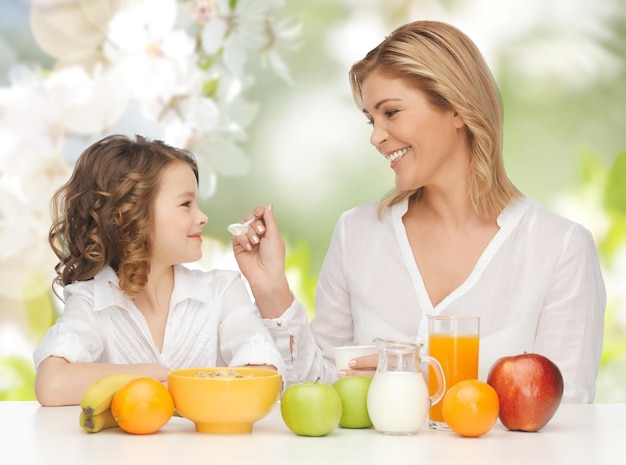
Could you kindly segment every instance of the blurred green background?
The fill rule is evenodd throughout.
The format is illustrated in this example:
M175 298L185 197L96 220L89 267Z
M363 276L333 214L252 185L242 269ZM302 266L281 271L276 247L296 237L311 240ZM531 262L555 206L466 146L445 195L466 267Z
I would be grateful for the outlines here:
M369 127L353 103L347 78L348 68L400 24L417 19L437 19L451 22L469 35L484 53L499 84L505 111L505 162L510 176L523 192L546 206L585 225L593 232L599 250L608 293L604 349L596 402L626 402L626 209L626 0L424 0L287 0L284 14L296 16L303 26L296 52L284 55L294 82L290 85L259 69L256 82L246 93L261 107L243 146L252 163L245 176L219 178L215 194L202 205L210 220L204 232L217 241L210 246L219 251L212 266L233 266L228 249L229 239L224 226L250 212L254 206L272 202L288 247L288 269L295 294L312 309L316 280L335 221L341 212L359 203L378 200L393 184L393 173L369 143ZM46 291L22 298L0 295L0 400L33 398L32 350L59 310ZM27 1L0 0L0 86L4 86L11 66L17 62L51 63L30 35ZM41 282L32 283L41 290Z

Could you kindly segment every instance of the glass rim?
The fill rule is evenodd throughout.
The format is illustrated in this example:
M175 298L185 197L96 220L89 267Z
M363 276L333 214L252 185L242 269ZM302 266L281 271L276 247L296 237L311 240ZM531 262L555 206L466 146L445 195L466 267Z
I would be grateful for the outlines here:
M399 341L376 337L373 341L377 348L392 350L401 350L413 352L417 349L421 349L425 344L421 341L415 343Z

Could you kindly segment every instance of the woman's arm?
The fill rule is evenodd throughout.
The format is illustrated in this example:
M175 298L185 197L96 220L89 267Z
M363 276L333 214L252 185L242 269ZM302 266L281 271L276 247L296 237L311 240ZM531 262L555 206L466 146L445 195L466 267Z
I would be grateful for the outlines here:
M564 389L563 402L571 402L590 403L594 401L596 381L602 349L606 300L606 293L594 241L589 231L579 225L573 225L570 229L563 246L563 250L555 271L555 275L540 314L536 336L535 350L545 355L558 365L564 377Z
M103 376L118 373L131 373L157 379L163 382L167 380L168 367L155 364L118 364L77 362L71 363L61 357L51 356L41 362L38 367L35 382L35 393L38 401L44 406L78 405L83 394L90 384Z
M261 315L281 354L285 367L286 380L288 384L320 378L325 381L336 379L336 370L333 364L325 359L310 329L306 309L298 302L294 300L285 273L285 245L278 228L271 205L265 208L259 207L255 208L254 215L261 220L254 223L246 235L233 237L233 249L241 271L248 281Z
M351 344L353 340L353 327L348 293L345 289L342 260L343 240L343 228L340 223L334 233L320 276L317 293L315 318L310 327L306 310L299 302L293 299L285 274L285 246L278 230L271 206L264 209L257 207L254 212L256 217L264 220L264 231L249 231L247 235L234 238L233 245L240 268L250 283L257 304L268 328L281 353L286 369L288 383L319 379L325 382L331 382L337 378L337 370L334 364L332 350L333 346ZM254 240L253 234L260 238L258 242ZM331 287L323 284L332 283Z

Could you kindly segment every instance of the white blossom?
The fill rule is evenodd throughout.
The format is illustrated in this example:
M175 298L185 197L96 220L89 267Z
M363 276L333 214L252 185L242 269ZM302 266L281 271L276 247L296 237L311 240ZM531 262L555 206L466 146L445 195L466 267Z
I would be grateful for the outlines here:
M210 10L206 16L206 21L202 30L202 46L205 52L210 55L221 53L224 64L235 76L243 75L246 62L250 53L259 54L263 63L268 63L279 77L291 82L288 70L276 49L281 45L295 42L300 33L300 25L291 25L286 21L278 21L274 19L274 15L283 2L274 0L259 0L237 1L235 9L231 10L231 2L227 0L216 0L214 9Z
M292 48L287 42L295 42L298 27L291 22L278 19L282 2L273 0L114 0L103 3L80 0L37 0L32 3L31 26L35 41L57 62L49 69L17 63L10 70L6 87L0 87L0 260L0 294L19 299L35 273L42 273L44 282L51 281L56 260L47 242L50 224L49 203L54 191L68 179L76 158L88 146L110 133L141 134L194 152L199 164L202 196L212 196L220 176L239 176L249 171L250 159L240 145L247 139L247 130L258 112L258 105L244 95L255 83L247 64L252 60L268 65L281 79L290 80L288 68L278 51Z

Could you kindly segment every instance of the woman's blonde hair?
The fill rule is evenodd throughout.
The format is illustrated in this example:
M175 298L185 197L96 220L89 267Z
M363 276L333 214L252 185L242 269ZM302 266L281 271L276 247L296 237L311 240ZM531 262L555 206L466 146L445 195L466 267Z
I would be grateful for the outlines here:
M107 265L111 266L119 276L120 287L131 299L145 286L150 266L152 223L152 207L157 193L164 168L172 162L184 162L191 168L198 181L198 167L191 152L171 147L160 141L150 141L138 135L135 141L123 135L111 135L91 145L80 155L69 181L56 191L52 199L52 225L49 232L49 242L59 261L55 268L57 275L52 284L63 286L78 281L91 279Z
M432 104L440 109L456 111L465 123L468 144L472 152L469 180L469 197L475 211L484 218L497 214L514 198L522 195L505 173L502 155L502 120L500 96L494 79L482 55L474 43L462 32L449 24L433 21L418 21L402 26L395 30L361 60L354 64L348 74L355 102L362 108L362 83L374 70L390 78L399 78L425 93ZM409 197L421 195L421 189L406 191L394 189L381 202L380 209L396 204Z

